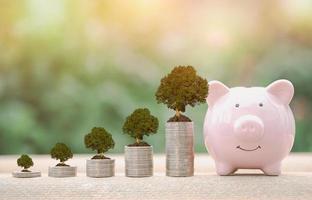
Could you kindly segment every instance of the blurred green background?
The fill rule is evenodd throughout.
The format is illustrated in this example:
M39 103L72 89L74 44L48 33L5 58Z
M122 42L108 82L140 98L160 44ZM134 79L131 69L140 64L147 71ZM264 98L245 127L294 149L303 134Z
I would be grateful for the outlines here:
M0 0L0 154L27 153L48 153L55 142L66 142L76 153L91 152L84 147L83 137L94 126L103 126L112 133L117 145L112 152L123 152L123 146L133 142L129 136L122 134L121 128L126 116L139 107L149 107L153 115L159 117L160 127L158 134L145 139L153 145L156 152L164 152L164 123L174 112L156 103L154 95L161 78L177 65L193 65L200 75L210 80L215 79L221 80L229 86L264 86L277 79L284 78L290 79L295 85L296 93L291 105L295 114L297 135L293 151L312 151L312 0L286 0L282 1L266 0L251 1L247 0L190 1L172 0L116 0L112 1L86 0ZM195 122L196 152L206 152L202 137L202 125L207 105L201 105L194 108L188 107L186 114Z

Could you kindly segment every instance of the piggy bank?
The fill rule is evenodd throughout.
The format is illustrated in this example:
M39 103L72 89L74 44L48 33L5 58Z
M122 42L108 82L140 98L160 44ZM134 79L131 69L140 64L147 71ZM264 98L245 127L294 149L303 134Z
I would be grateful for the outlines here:
M278 80L265 87L238 87L230 88L218 81L213 81L209 82L209 94L207 98L208 108L205 119L204 126L204 138L207 149L215 161L217 175L229 175L233 173L238 169L260 169L267 175L279 175L281 172L281 162L289 153L293 145L295 133L295 121L291 110L289 104L294 94L294 88L291 82L287 80Z

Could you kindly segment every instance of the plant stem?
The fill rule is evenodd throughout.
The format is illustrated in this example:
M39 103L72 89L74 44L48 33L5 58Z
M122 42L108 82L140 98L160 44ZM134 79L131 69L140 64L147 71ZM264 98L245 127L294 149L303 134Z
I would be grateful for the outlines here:
M136 138L136 142L138 145L141 141L139 138Z
M176 110L176 115L179 119L180 115L180 112L177 108Z

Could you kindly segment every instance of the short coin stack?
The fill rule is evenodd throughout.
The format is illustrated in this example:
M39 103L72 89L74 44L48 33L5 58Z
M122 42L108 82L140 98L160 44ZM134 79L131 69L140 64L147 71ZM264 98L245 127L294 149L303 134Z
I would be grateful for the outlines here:
M153 176L153 159L152 154L153 156L153 151L152 146L137 146L139 147L133 146L125 146L125 173L127 177L146 177Z
M87 176L90 177L100 178L103 177L110 177L114 176L115 172L115 160L113 159L90 159L92 160L87 160L86 171Z
M53 167L49 167L48 175L51 177L72 177L76 176L77 172L77 168L76 167L66 166L57 166Z
M185 177L194 175L194 159L193 134L194 130L193 126L193 122L167 122L166 125L166 175L176 177Z
M33 171L27 172L16 171L12 173L13 177L18 178L30 178L39 177L41 176L41 172L37 172Z

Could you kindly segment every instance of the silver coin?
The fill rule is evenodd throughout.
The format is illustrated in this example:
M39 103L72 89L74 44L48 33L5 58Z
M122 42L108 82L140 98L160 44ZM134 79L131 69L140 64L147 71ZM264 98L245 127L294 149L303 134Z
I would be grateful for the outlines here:
M146 177L150 177L154 175L152 174L128 174L127 177L134 178Z
M133 156L129 156L127 153L125 156L125 160L139 160L143 161L145 160L149 160L153 157L151 156L145 157Z
M194 142L193 134L194 136L193 122L175 122L173 123L166 123L166 176L192 176L194 173L194 148L193 146Z
M125 162L132 163L144 163L153 162L153 158L151 157L148 159L143 160L129 159L125 159Z
M186 174L190 174L194 172L193 170L189 170L183 169L184 170L177 169L179 170L167 170L167 172L172 173L177 173Z
M152 170L146 171L131 171L127 170L126 173L126 175L134 175L132 174L141 175L148 175L153 173L153 171Z
M129 169L125 169L126 174L136 173L137 174L148 174L154 171L152 170L154 169L148 169L142 170L144 169L135 169L137 170L131 169L133 170Z
M125 166L127 167L125 168L144 168L153 167L153 163L139 164L131 164L127 163Z
M142 160L142 161L151 159L152 157L153 156L144 157L140 157L140 155L136 156L132 156L127 154L125 156L125 160Z
M149 172L126 172L126 176L133 176L131 177L136 176L140 177L143 176L152 176L153 174L153 172L151 171Z
M173 165L168 164L167 166L166 164L166 169L169 170L185 169L189 169L192 170L194 166L193 164L187 164L183 165L179 164L180 165L175 165L171 164Z
M153 166L139 167L133 166L129 167L130 166L126 167L125 166L125 170L138 170L136 171L145 170L150 170L154 167Z
M175 158L179 159L181 158L184 159L189 159L194 158L194 154L192 153L176 153L174 154L169 154L167 155L167 159L177 159Z
M87 174L86 174L88 177L97 178L111 177L115 175L114 172L115 171L102 172L104 171L87 171Z
M132 173L130 172L135 173L142 173L149 172L153 171L153 168L141 169L130 169L126 168L125 170L127 171L125 172Z
M126 168L126 171L130 173L132 172L133 173L140 173L149 172L153 171L153 168L141 169L130 169Z
M191 161L168 161L167 159L168 164L172 165L170 166L179 165L189 165L195 163Z
M146 177L153 176L153 175L152 171L151 173L143 173L145 174L141 173L133 173L131 174L132 173L127 173L126 176L129 177Z
M165 160L169 163L168 164L174 165L183 164L187 164L188 165L193 163L193 161L178 160Z
M169 160L182 160L180 159L185 160L190 160L194 158L193 154L169 154L166 159Z
M125 175L128 177L145 177L152 176L153 174L153 151L152 146L144 147L127 147L126 145L125 150Z
M182 157L193 156L194 154L194 152L180 152L178 151L174 152L166 151L167 156L176 157Z
M48 175L51 177L72 177L76 176L77 172L77 168L76 167L66 166L57 166L53 167L49 167Z
M190 153L186 153L182 152L183 153L177 152L173 153L169 152L170 153L167 152L165 153L168 153L167 156L169 158L189 158L194 157L194 153L188 152Z
M132 162L127 162L126 161L125 166L142 166L142 167L150 165L153 166L153 162L140 163Z
M130 164L128 165L135 164L143 165L146 164L153 164L153 163L152 159L145 161L141 161L129 160L125 160L125 164Z
M86 169L91 169L89 170L96 169L105 170L114 169L114 166L87 166Z
M167 169L167 172L176 173L192 173L195 171L192 169L169 169L171 170Z
M89 168L111 168L115 166L113 165L93 165L87 164L88 165L85 167Z
M186 159L188 160L182 159L178 159L180 160L174 159L170 160L166 159L166 162L168 162L168 164L180 164L178 163L185 164L189 164L194 163L193 159Z
M92 160L87 160L86 167L86 174L88 177L101 178L107 177L111 177L115 175L115 160L111 159L90 159Z
M148 149L144 148L145 149L125 149L125 152L127 152L131 154L145 154L151 152L152 149ZM133 146L132 148L134 148Z
M24 172L20 171L15 171L12 173L13 177L18 178L30 178L39 177L41 176L41 172L37 171Z
M149 159L153 156L152 155L138 154L139 155L128 154L126 151L125 155L126 153L126 157L124 158L128 159L143 160Z
M166 159L169 160L190 160L194 158L193 154L169 154Z
M194 176L194 173L176 173L166 172L166 176L175 177L187 177Z
M193 171L193 168L190 166L177 166L179 167L175 166L166 166L166 170L169 171Z
M179 134L178 136L172 139L170 139L166 138L166 140L167 144L174 143L178 145L180 144L178 143L185 144L191 144L193 143L192 138L186 139L185 140L177 139L175 138L181 137ZM174 148L177 146L172 146L170 147Z
M133 158L142 159L146 159L152 157L152 154L130 154L132 153L124 152L127 154L127 158Z
M125 170L132 171L152 171L153 167L149 167L145 168L125 168Z
M167 148L166 153L174 155L175 154L194 154L194 150L192 149L168 149Z

